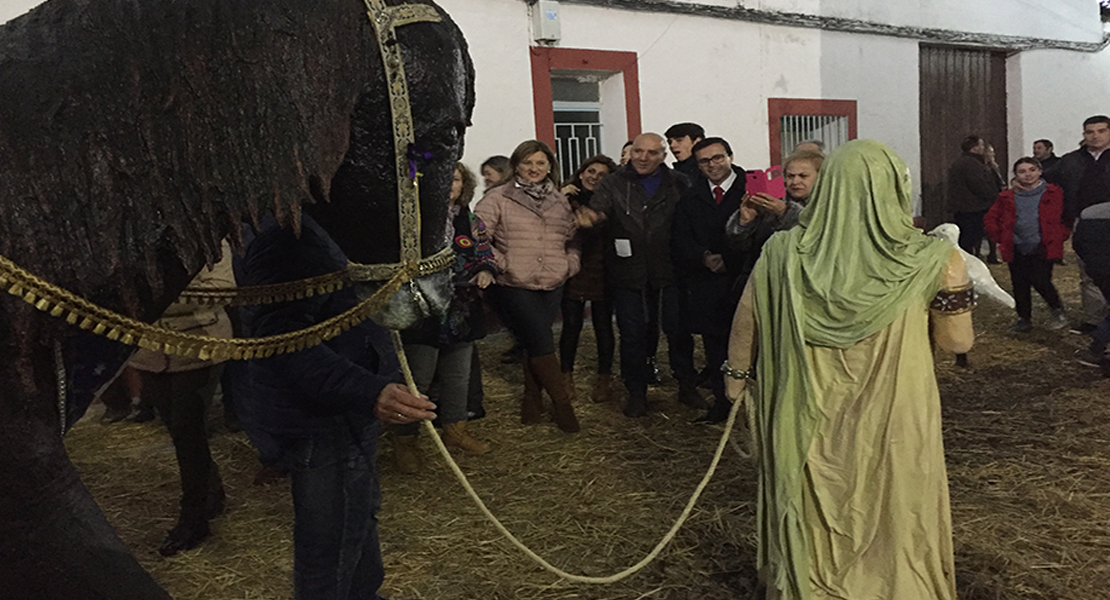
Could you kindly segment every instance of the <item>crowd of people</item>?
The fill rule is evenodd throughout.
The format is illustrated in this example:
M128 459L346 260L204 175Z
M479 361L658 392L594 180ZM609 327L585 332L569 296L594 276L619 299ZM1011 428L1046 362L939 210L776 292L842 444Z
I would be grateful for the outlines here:
M1081 147L1057 158L1052 141L1040 138L1033 143L1032 154L1014 161L1010 180L1003 178L990 145L977 135L968 135L961 144L962 155L949 167L947 184L949 207L960 230L959 247L979 257L984 236L992 247L987 259L990 263L996 251L1009 268L1017 318L1010 329L1017 334L1033 331L1031 291L1036 290L1051 311L1046 327L1051 330L1071 329L1092 336L1091 345L1079 353L1078 360L1084 364L1103 368L1110 376L1110 363L1106 356L1106 342L1110 340L1106 296L1102 290L1106 283L1091 273L1101 273L1110 268L1110 255L1104 250L1099 232L1100 205L1110 200L1110 154L1103 153L1110 145L1110 116L1096 115L1084 120ZM1072 323L1052 279L1054 267L1064 263L1065 241L1073 234L1080 278L1081 315Z
M374 462L379 434L390 427L396 467L408 474L422 469L416 445L419 421L435 419L447 448L480 455L492 450L467 424L485 416L478 341L488 333L492 313L514 337L523 375L519 421L532 427L550 421L569 435L580 431L574 372L588 304L598 349L591 400L616 404L632 420L649 414L648 389L659 381L655 349L664 333L679 403L705 412L696 422L721 423L744 393L760 468L760 566L769 590L784 598L810 597L802 588L900 598L955 598L938 395L929 340L952 352L966 353L972 342L970 310L975 298L960 253L914 228L906 166L879 142L852 141L827 157L819 141L801 144L782 162L783 194L747 190L748 173L734 162L731 144L692 123L679 123L662 134L644 133L627 143L618 162L602 154L582 161L569 182L560 182L557 156L546 143L531 139L481 165L480 178L458 162L448 202L447 237L456 256L448 310L402 334L419 397L400 384L397 360L386 330L370 321L322 345L245 365L252 393L240 394L225 375L222 385L265 463L257 481L291 476L295 515L294 576L298 598L341 597L356 588L377 590L383 574L375 518L381 499ZM1049 140L1038 140L1005 181L983 139L969 135L948 174L948 198L963 250L978 256L985 236L1009 267L1018 317L1011 331L1031 331L1034 288L1050 307L1049 329L1070 325L1051 276L1071 232L1084 284L1082 329L1092 340L1079 359L1110 371L1110 321L1104 299L1110 287L1110 117L1087 118L1081 148L1057 159ZM203 423L222 365L143 352L131 364L172 435L181 477L180 518L159 549L166 556L190 549L209 536L208 521L223 511L225 499L216 464L208 451ZM265 286L342 270L346 259L307 213L297 236L270 216L244 234L250 241L235 270L238 284ZM240 312L235 328L254 336L282 334L320 322L355 305L355 295L342 291ZM175 304L163 317L163 326L220 336L232 335L227 315L209 308ZM106 419L125 417L138 391L120 385ZM201 274L194 285L232 285L229 262ZM700 371L695 362L695 335L702 337L705 361ZM612 366L619 339L621 394Z

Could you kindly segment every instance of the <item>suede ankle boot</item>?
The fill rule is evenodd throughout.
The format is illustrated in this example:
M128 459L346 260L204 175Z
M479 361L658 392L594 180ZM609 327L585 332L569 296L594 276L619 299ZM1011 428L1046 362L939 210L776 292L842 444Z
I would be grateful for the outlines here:
M446 425L443 430L442 440L445 446L462 450L476 454L484 454L490 450L489 444L480 441L474 438L467 432L467 421L462 421Z
M571 398L559 362L554 353L531 358L527 361L541 387L547 391L552 400L552 412L557 426L564 432L573 433L580 431L580 427L573 409Z

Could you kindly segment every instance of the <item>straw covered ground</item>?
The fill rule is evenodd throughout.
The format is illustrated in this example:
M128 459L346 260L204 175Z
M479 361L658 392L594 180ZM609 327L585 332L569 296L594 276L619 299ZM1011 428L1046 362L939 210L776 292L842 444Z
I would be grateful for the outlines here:
M952 357L938 353L960 597L966 600L1102 600L1110 582L1110 381L1072 359L1086 337L1042 328L1047 309L1038 299L1034 306L1036 331L1021 336L1005 332L1013 314L985 300L976 313L977 340L969 370L955 368ZM489 455L459 457L460 465L495 514L530 547L564 570L587 575L610 575L646 555L676 519L709 464L723 428L690 425L697 413L674 402L675 386L671 380L652 390L653 415L635 422L624 418L616 405L596 405L586 400L592 375L592 338L587 330L578 362L581 434L567 437L549 424L525 428L518 423L517 399L523 383L518 367L497 362L508 341L503 335L482 342L489 417L472 425L476 434L494 444ZM379 521L388 577L382 593L394 598L542 600L746 599L754 587L755 472L730 445L715 476L685 527L658 559L636 575L607 587L566 583L539 568L507 542L487 523L439 458L430 440L421 440L427 467L418 476L403 476L394 468L388 439L383 439L378 453L384 504ZM154 550L174 522L179 488L171 443L161 423L103 425L96 408L68 435L68 451L96 499L145 567L177 599L278 599L291 597L291 509L287 482L261 487L250 485L258 462L244 433L228 433L214 416L212 446L228 491L229 512L213 521L214 536L197 549L166 560ZM1057 282L1070 308L1079 302L1073 255L1058 271ZM1005 267L992 267L1003 287L1010 288Z

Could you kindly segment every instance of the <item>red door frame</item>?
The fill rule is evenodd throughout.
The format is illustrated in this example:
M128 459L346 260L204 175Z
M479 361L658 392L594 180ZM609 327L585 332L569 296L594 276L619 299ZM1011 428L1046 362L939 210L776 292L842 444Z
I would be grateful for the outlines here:
M536 138L554 147L556 140L555 134L551 70L593 70L622 73L625 92L625 111L629 139L641 134L641 117L637 55L633 52L543 47L530 47L531 60Z
M777 98L768 98L768 111L770 143L770 165L776 165L782 160L781 135L781 117L788 115L819 115L842 116L848 118L848 137L850 141L857 138L857 100L836 100Z

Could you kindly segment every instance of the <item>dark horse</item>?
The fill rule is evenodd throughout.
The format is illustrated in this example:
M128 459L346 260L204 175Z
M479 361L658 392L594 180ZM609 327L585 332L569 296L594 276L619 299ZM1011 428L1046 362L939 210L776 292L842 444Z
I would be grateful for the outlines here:
M218 261L221 238L238 235L241 221L272 211L294 227L304 203L354 262L397 263L400 240L392 122L378 42L363 0L51 0L0 29L0 254L35 274L107 308L148 322L155 320L203 266ZM65 453L60 432L81 416L95 390L115 375L132 350L66 324L5 293L0 297L0 599L148 599L169 597L138 564L96 506ZM408 78L421 183L422 251L427 256L442 248L445 202L473 103L473 71L462 34L439 8L442 21L405 24L396 29ZM67 413L59 415L58 356L66 365Z

